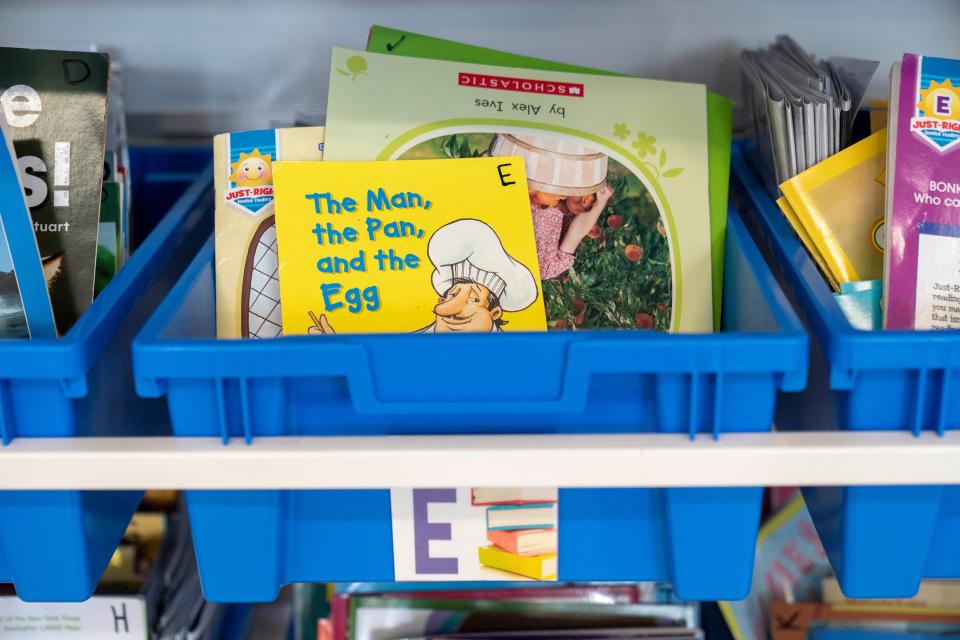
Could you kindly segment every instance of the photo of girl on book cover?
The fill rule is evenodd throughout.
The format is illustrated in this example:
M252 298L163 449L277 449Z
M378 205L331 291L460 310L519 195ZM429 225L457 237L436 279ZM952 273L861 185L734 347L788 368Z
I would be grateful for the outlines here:
M13 266L11 255L2 226L0 226L0 339L15 338L29 338L29 331L19 288Z
M455 158L487 156L518 156L524 159L548 324L553 329L633 328L668 330L671 322L672 270L670 250L659 208L642 181L620 162L576 139L535 133L453 133L424 141L405 152L399 159Z

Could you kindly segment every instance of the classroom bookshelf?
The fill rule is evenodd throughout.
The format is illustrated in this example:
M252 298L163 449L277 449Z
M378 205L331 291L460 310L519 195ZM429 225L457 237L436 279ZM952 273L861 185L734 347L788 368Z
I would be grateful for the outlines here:
M724 331L711 336L609 335L587 332L469 341L504 361L507 392L460 405L442 400L455 382L439 380L435 396L404 403L395 392L409 383L398 361L438 355L417 336L285 341L281 344L219 345L215 339L209 134L295 120L322 121L331 46L362 47L370 23L387 24L506 50L647 77L701 82L729 97L739 96L737 53L787 31L812 52L881 60L867 98L884 98L888 65L904 51L923 50L960 58L955 35L960 6L949 0L813 2L621 0L445 3L423 0L383 3L287 0L267 9L229 2L159 4L96 2L8 2L0 12L0 39L5 45L113 50L123 65L128 116L142 220L155 231L143 239L139 256L65 341L0 346L0 545L0 580L11 579L25 600L81 600L89 595L98 575L95 567L145 489L185 490L207 598L226 602L271 600L287 581L391 580L392 557L352 567L350 555L322 561L289 540L321 531L304 513L341 510L379 523L373 532L355 524L356 545L389 546L389 488L560 486L568 554L560 579L666 579L691 599L731 599L746 595L763 487L801 487L845 592L864 597L908 596L924 577L960 578L960 376L960 334L858 335L828 303L830 293L776 211L757 179L744 144L734 146L725 279ZM579 547L575 534L642 544L651 538L640 522L651 521L673 550L668 568L644 559L622 566ZM33 561L30 552L53 544L51 520L77 529L65 557ZM325 420L297 378L316 379L337 418ZM495 415L494 426L456 429L456 415ZM595 504L644 504L617 523ZM257 10L258 29L248 33L228 16ZM531 352L552 365L546 376L523 363ZM249 540L230 540L230 518L248 527ZM263 51L243 70L235 62L243 51ZM591 387L600 378L621 396ZM32 508L35 496L47 496L42 510ZM255 555L246 573L234 565Z

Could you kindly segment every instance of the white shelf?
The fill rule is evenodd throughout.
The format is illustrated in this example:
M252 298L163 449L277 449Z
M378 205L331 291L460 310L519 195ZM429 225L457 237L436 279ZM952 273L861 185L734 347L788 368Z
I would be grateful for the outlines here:
M792 486L960 484L960 431L940 437L927 432L918 438L906 433L815 433L726 434L717 441L702 435L692 442L682 435L504 436L365 437L347 438L295 437L256 439L251 446L236 438L225 446L215 438L120 438L18 439L0 450L0 489L301 489L469 486L655 487L751 486Z

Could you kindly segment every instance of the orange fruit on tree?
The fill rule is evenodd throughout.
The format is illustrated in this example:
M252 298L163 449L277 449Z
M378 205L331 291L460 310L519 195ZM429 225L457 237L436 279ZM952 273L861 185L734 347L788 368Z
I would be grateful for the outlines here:
M574 323L578 325L583 323L587 307L586 303L581 299L577 297L572 298L572 303L576 312L576 316L574 318Z
M644 253L642 247L634 244L629 244L625 247L624 252L626 258L632 262L636 262L642 259Z
M563 195L553 194L541 191L536 191L530 194L531 200L536 204L542 207L556 207L564 197Z
M652 329L654 326L654 321L651 315L644 312L640 312L636 315L635 320L636 326L640 329Z

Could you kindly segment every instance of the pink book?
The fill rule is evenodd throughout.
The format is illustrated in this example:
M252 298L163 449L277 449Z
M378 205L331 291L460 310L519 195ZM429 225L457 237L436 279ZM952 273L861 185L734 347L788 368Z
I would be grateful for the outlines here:
M503 550L517 555L526 556L542 555L557 552L557 529L534 529L532 530L521 530L487 531L487 537L489 542Z
M333 640L347 640L347 629L349 613L349 596L344 594L338 594L331 599L330 606L330 625L332 629L332 634Z
M884 327L892 329L960 329L960 165L960 61L905 53L901 62L894 65L891 74L891 96L888 120L886 229L884 296Z

